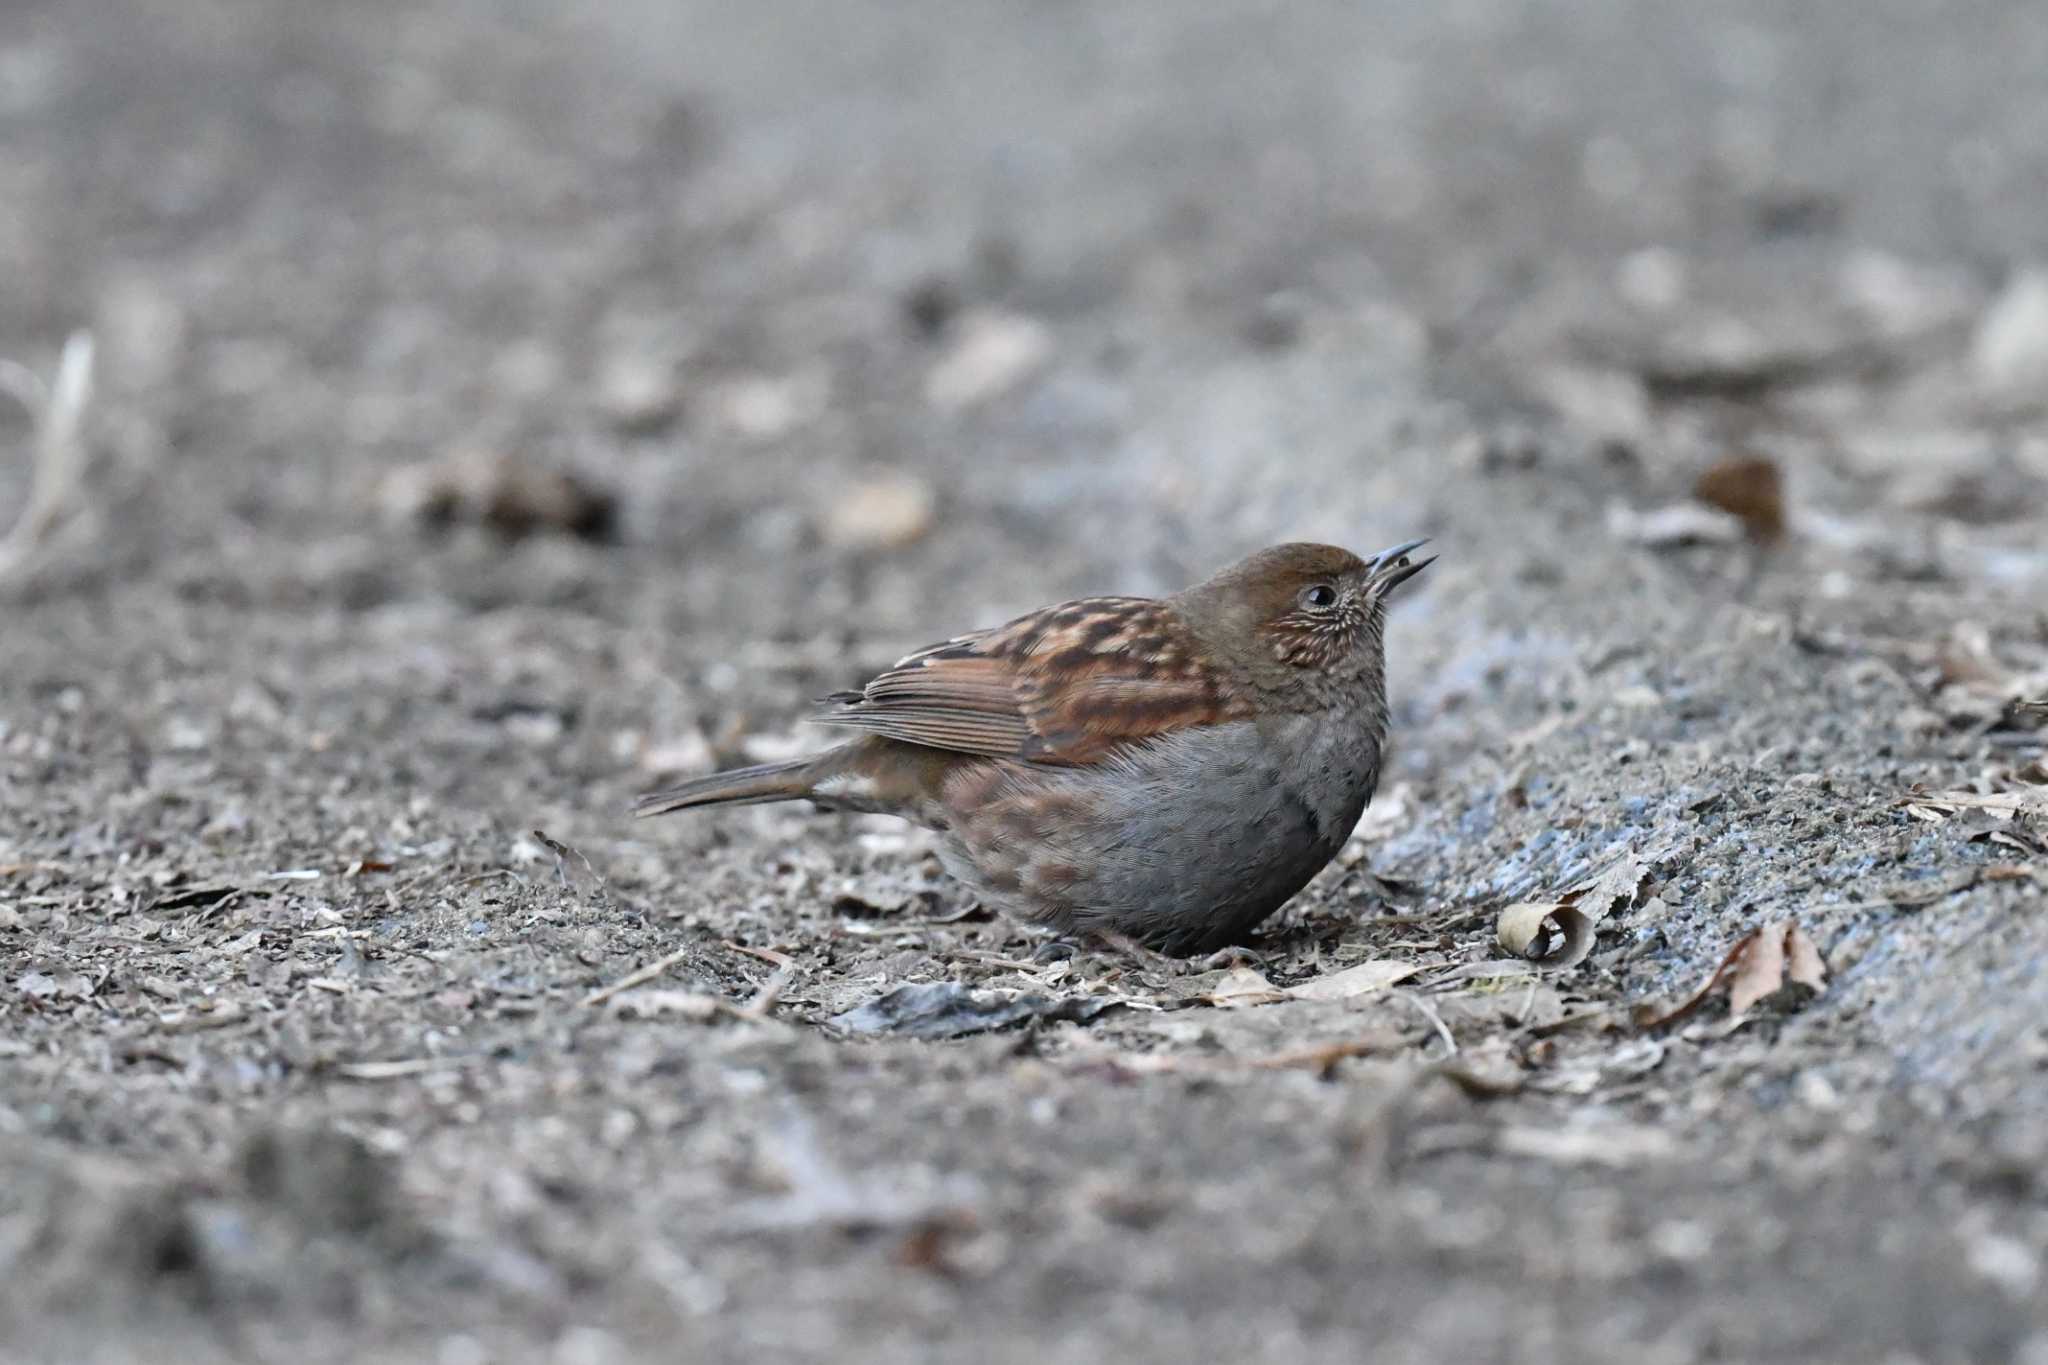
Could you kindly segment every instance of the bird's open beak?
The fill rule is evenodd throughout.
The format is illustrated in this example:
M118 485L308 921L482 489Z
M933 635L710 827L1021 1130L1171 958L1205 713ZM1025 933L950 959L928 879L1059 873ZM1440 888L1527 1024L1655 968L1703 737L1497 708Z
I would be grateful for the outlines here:
M1403 582L1419 573L1435 561L1435 556L1417 561L1410 558L1411 552L1429 542L1425 538L1407 542L1380 552L1369 561L1370 574L1367 582L1374 596L1384 597Z

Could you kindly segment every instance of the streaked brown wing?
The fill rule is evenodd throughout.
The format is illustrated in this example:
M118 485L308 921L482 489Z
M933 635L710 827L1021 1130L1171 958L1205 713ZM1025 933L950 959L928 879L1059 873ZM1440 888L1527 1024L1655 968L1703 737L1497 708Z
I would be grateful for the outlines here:
M1141 598L1091 598L1048 607L993 630L957 638L908 656L857 692L836 694L816 719L938 748L1068 766L1096 761L1119 747L1171 730L1211 724L1245 713L1241 704L1228 697L1220 676L1201 660L1197 643L1180 617L1164 602Z

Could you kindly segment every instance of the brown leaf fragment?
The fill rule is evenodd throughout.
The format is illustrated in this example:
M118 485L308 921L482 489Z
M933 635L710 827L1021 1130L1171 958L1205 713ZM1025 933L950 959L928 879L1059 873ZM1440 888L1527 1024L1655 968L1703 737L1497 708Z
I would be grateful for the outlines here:
M1792 922L1787 927L1784 942L1785 974L1793 983L1805 986L1817 995L1825 993L1827 982L1826 967L1817 947L1799 924Z
M1786 529L1782 481L1777 463L1765 457L1737 455L1720 460L1700 475L1693 493L1700 502L1737 516L1754 540L1767 542L1779 539Z
M1784 931L1775 924L1753 934L1735 963L1729 986L1729 1010L1731 1016L1744 1015L1760 1001L1776 993L1784 983L1786 960Z
M1568 904L1577 906L1596 920L1602 919L1618 905L1626 906L1633 905L1648 874L1648 861L1630 851L1594 877L1580 883L1560 898Z
M1689 1017L1722 986L1728 987L1730 1021L1738 1020L1757 1004L1781 991L1787 978L1819 994L1825 992L1826 968L1817 948L1796 921L1784 921L1757 928L1739 938L1698 988L1678 1005L1667 1008L1646 1004L1632 1012L1638 1029L1661 1029Z
M1978 809L2009 813L2032 811L2048 811L2048 793L2020 792L1985 794L1967 791L1950 791L1934 793L1916 793L1896 803L1896 807L1913 812L1925 810L1946 816L1965 809Z
M1593 917L1570 904L1558 902L1523 902L1511 904L1502 910L1496 924L1496 941L1503 950L1552 971L1566 971L1584 961L1591 954L1597 926Z

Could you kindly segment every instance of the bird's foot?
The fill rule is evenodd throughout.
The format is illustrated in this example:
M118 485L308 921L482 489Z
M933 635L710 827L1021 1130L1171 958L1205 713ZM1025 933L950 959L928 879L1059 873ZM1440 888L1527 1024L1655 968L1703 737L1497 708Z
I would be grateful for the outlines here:
M1089 931L1089 936L1112 953L1135 960L1142 965L1173 974L1179 974L1187 970L1184 960L1157 951L1120 932L1098 928Z
M1211 953L1196 964L1198 970L1203 972L1248 967L1263 970L1267 964L1267 957L1242 945L1230 945Z

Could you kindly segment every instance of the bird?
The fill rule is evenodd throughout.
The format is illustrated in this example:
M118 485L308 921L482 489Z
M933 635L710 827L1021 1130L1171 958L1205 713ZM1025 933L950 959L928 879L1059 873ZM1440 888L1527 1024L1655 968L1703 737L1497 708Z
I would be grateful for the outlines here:
M1410 540L1365 559L1330 544L1286 543L1261 550L1170 597L1098 596L1064 602L911 653L858 688L823 697L812 720L860 734L814 755L710 774L639 798L634 814L647 817L695 808L807 800L824 809L894 815L938 832L941 864L985 904L1063 938L1095 937L1184 958L1235 946L1305 886L1342 848L1376 790L1388 734L1383 632L1392 593L1436 560L1411 557L1427 540Z

